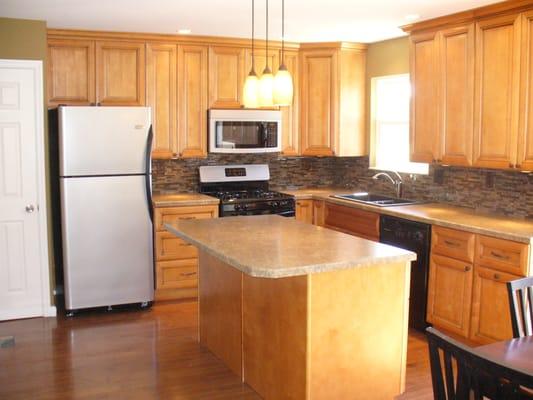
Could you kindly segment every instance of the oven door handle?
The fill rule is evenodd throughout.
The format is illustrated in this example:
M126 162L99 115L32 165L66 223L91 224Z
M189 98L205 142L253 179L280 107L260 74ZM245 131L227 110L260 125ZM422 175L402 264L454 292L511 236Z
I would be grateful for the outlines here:
M284 211L277 214L278 215L285 217L295 217L295 211L293 210L287 210L289 211Z

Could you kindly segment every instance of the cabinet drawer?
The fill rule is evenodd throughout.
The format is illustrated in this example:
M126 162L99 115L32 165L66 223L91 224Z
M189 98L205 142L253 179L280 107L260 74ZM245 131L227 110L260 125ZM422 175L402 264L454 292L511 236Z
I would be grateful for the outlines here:
M529 247L527 244L506 240L480 235L478 234L476 244L476 264L521 276L526 276L528 272L529 254Z
M218 206L215 205L211 206L194 206L174 207L156 208L154 213L155 217L154 224L156 231L165 231L164 224L167 223L172 223L182 219L201 219L214 218L218 217Z
M158 262L156 265L157 289L169 289L190 288L197 287L198 271L198 264L196 259L191 260L169 261Z
M379 241L379 214L349 207L326 203L324 226L328 228L351 234L371 240Z
M170 232L156 232L156 261L173 260L179 260L197 258L198 256L197 248L187 243Z
M432 232L431 247L432 253L472 263L474 259L475 243L475 234L458 230L434 226Z

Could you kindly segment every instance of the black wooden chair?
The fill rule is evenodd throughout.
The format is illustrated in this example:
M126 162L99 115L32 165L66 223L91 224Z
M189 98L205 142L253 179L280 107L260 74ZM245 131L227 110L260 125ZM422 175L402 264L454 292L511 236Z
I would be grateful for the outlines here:
M507 285L511 315L513 335L516 338L533 335L533 277L528 277L508 282Z
M514 370L485 358L474 349L455 340L430 327L426 330L428 340L434 400L467 400L472 399L479 400L486 398L493 400L513 400L532 399L531 395L526 392L524 388L533 389L533 380L530 375Z

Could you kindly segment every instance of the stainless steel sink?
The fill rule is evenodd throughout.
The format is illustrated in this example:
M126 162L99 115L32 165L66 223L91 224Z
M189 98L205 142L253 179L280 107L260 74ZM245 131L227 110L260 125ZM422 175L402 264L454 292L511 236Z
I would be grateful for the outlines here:
M414 204L419 203L418 201L406 199L398 198L375 194L364 192L356 192L358 193L344 194L333 195L330 197L340 198L338 199L348 200L365 204L373 205L381 207L394 206Z

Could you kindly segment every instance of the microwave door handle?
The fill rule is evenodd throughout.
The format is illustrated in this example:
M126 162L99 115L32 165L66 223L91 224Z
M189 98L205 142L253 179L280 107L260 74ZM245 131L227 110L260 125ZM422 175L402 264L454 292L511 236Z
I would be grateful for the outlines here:
M262 140L263 147L267 147L268 143L268 129L266 123L264 123L264 122L260 124L261 128L261 132Z

